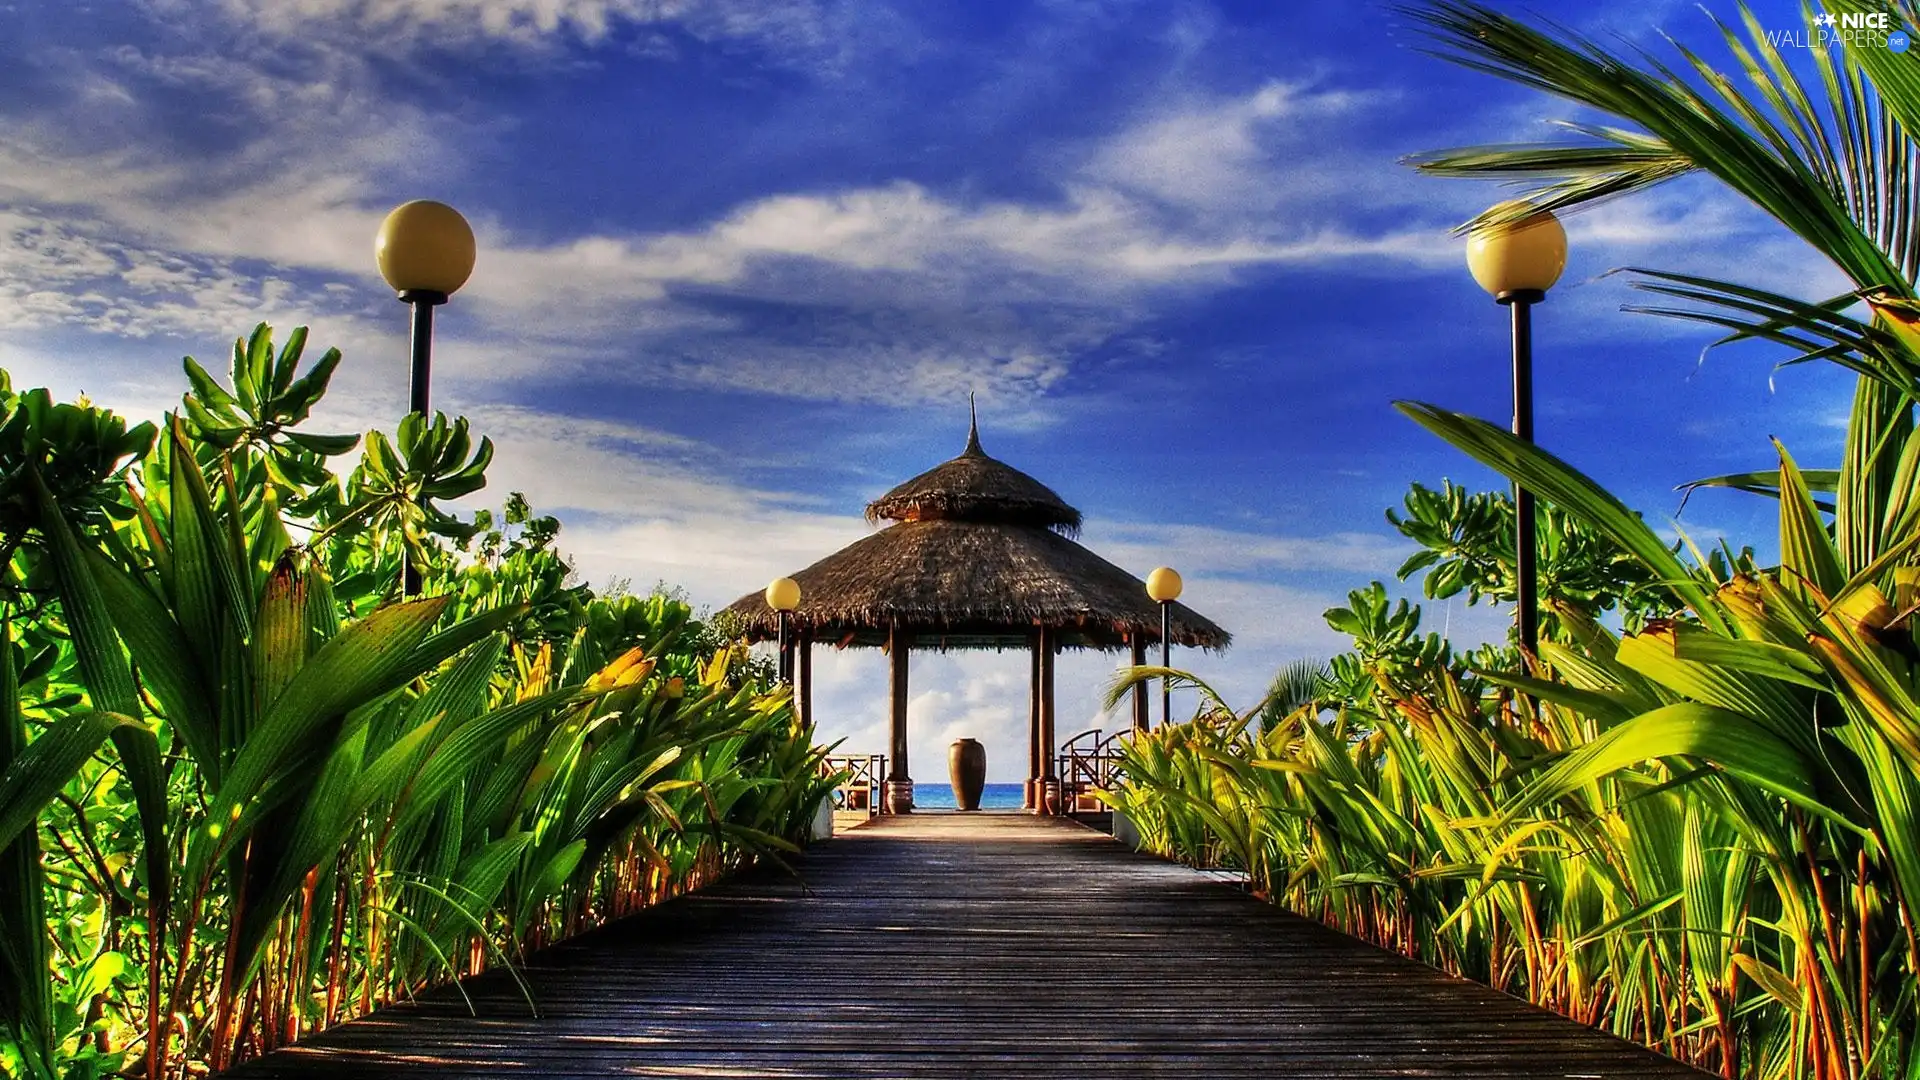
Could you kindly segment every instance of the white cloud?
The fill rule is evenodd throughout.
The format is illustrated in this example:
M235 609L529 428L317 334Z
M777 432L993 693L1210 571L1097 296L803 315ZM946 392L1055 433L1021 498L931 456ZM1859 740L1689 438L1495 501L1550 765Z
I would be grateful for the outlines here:
M976 389L1011 399L1046 394L1079 356L1151 316L1162 289L1221 288L1248 267L1340 261L1431 264L1454 257L1438 226L1356 233L1329 217L1276 226L1287 215L1198 218L1147 192L1151 160L1122 177L1114 171L1154 125L1219 126L1321 122L1351 107L1351 94L1270 85L1243 97L1195 105L1175 119L1147 119L1067 163L1053 197L973 200L910 182L752 198L705 224L662 233L594 234L530 243L529 230L471 205L483 254L448 323L505 362L469 372L493 381L601 373L610 342L644 343L632 375L681 386L742 388L796 397L907 404ZM395 177L432 178L455 168L449 144L502 134L434 122L406 103L383 101L371 61L338 49L284 67L217 54L114 47L98 57L72 54L84 92L45 119L0 118L0 205L14 215L16 250L40 230L95 262L92 292L133 294L143 311L88 300L69 252L40 246L37 265L17 265L10 325L30 329L65 322L123 335L230 333L257 318L355 317L385 292L373 275L369 247ZM193 93L230 106L251 122L212 160L190 159L168 144L144 95L157 86ZM288 23L387 18L424 26L459 20L462 4L310 2L269 9ZM777 337L717 300L772 303L788 314ZM1250 186L1266 181L1275 163L1248 156L1219 164ZM125 137L97 145L69 135L104 123ZM572 25L564 2L528 25ZM110 123L88 101L110 99Z
M753 45L775 62L804 62L817 69L830 69L849 47L848 37L876 33L876 27L863 27L852 5L821 0L784 0L776 5L748 0L223 0L219 8L237 25L264 38L395 56L426 50L470 53L502 45L530 57L558 55L564 45L601 46L622 29L671 29L701 42ZM151 8L162 15L195 10L182 0L146 0ZM669 58L674 54L668 41L651 39L640 46L641 55ZM872 22L885 23L891 31L894 21L875 10Z
M919 184L904 182L817 195L778 194L747 203L707 229L648 237L590 237L542 248L490 247L471 287L494 302L531 310L530 283L564 279L589 305L657 301L673 286L730 286L736 293L800 301L895 300L926 294L934 306L961 300L989 301L1122 299L1139 289L1195 277L1219 285L1226 269L1272 263L1307 263L1346 258L1408 259L1429 262L1454 256L1443 230L1425 229L1358 234L1330 222L1281 237L1193 232L1162 219L1153 208L1118 191L1073 184L1053 203L999 201L969 204L937 196ZM778 271L794 259L844 272L844 277L796 282Z
M40 331L68 325L122 337L146 338L161 334L225 334L286 308L294 286L275 274L242 273L228 260L116 239L115 230L95 220L42 212L31 206L0 207L0 331Z
M1398 537L1369 533L1341 533L1325 536L1289 536L1185 524L1120 524L1100 523L1090 526L1086 537L1113 562L1143 571L1170 559L1192 563L1215 573L1230 574L1281 571L1335 571L1377 575L1390 573L1411 551L1410 543Z
M448 350L448 376L494 381L603 375L609 348L633 352L628 376L687 388L731 387L790 397L911 405L978 389L1012 399L1049 395L1082 356L1137 329L1175 296L1222 289L1260 268L1333 266L1361 275L1450 268L1461 256L1446 228L1474 188L1424 180L1349 136L1396 99L1324 81L1269 82L1237 95L1173 89L1103 137L1049 148L1053 191L984 200L906 180L749 198L710 221L664 232L600 232L549 241L482 204L470 207L483 243L478 270L447 323L480 349ZM672 23L710 34L802 40L849 17L836 6L771 9L704 0L229 0L225 9L265 50L115 46L95 55L71 52L74 99L43 119L0 119L0 207L10 207L10 277L0 324L30 330L68 322L116 334L232 332L258 317L342 319L384 292L371 273L370 238L400 179L416 190L458 172L450 145L515 136L425 114L384 94L374 62L345 44L355 35L400 47L427 41L570 39L592 46L623 24ZM1675 237L1718 237L1680 265L1716 260L1728 245L1766 253L1761 269L1775 280L1806 280L1805 250L1723 199L1663 201L1655 195L1574 218L1576 273L1589 275L1625 260L1658 262ZM146 96L157 87L201 95L246 118L231 144L204 160L169 146ZM1630 296L1577 278L1560 288L1571 318L1599 314ZM1692 330L1610 317L1600 324L1636 336ZM776 306L778 329L739 311L742 300ZM159 3L163 18L193 21L196 8ZM72 132L106 130L120 137L88 141ZM482 352L499 363L461 365Z
M1342 149L1318 144L1336 124L1350 123L1355 114L1388 101L1385 93L1321 88L1301 83L1270 81L1251 94L1236 97L1191 99L1161 107L1098 146L1082 170L1089 178L1184 208L1222 212L1239 217L1304 194L1353 193L1352 182L1370 172L1398 169L1385 159L1362 163Z

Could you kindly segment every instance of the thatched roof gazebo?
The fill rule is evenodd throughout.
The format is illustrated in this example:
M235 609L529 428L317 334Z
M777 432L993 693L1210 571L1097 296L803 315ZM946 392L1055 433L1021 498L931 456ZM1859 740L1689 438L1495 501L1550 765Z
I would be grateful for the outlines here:
M1043 809L1058 804L1053 727L1054 656L1063 648L1131 649L1134 664L1143 663L1145 646L1160 639L1162 613L1139 579L1074 541L1082 516L1044 484L983 452L975 420L961 455L905 482L867 506L868 521L894 523L792 575L801 587L801 603L790 615L799 706L810 715L811 644L884 647L890 656L892 676L891 761L887 784L887 808L899 813L912 807L905 725L910 649L1026 649L1032 653L1028 807ZM1169 611L1170 642L1209 649L1226 648L1230 634L1177 601ZM772 640L778 633L777 616L760 592L740 598L727 609L743 619L751 640ZM1142 686L1135 694L1135 725L1146 727L1146 694Z

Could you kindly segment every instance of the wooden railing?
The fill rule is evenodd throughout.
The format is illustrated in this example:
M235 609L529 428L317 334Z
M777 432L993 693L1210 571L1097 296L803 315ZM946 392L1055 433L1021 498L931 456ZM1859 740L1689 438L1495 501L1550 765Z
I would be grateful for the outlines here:
M1063 813L1098 813L1108 809L1092 795L1093 790L1110 787L1115 782L1121 738L1131 733L1127 727L1109 734L1097 728L1079 733L1061 745L1056 756L1056 776L1060 779ZM887 774L888 756L875 754L827 756L821 763L822 774L846 773L834 790L833 799L835 810L864 812L870 815L884 813L884 781Z
M883 755L851 755L824 758L821 766L823 774L847 773L833 791L835 810L864 811L870 816L883 811L883 784L886 774L887 757Z
M1094 790L1109 787L1114 782L1119 756L1119 740L1131 731L1125 728L1109 734L1095 728L1084 731L1068 740L1061 746L1057 760L1057 772L1061 782L1062 808L1065 813L1097 813L1108 808L1091 794Z

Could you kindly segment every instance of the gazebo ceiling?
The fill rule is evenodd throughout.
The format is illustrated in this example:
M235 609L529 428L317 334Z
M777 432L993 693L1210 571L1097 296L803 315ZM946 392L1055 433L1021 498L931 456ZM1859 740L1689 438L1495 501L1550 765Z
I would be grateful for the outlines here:
M1068 537L1080 524L1080 514L1039 481L983 453L975 425L963 454L895 488L867 508L868 519L896 522L790 576L800 584L802 599L789 624L822 644L884 645L890 625L898 627L919 648L1026 648L1035 629L1044 626L1066 647L1112 649L1159 638L1161 613L1138 579ZM1223 649L1231 642L1226 630L1177 602L1170 609L1170 639L1181 646ZM744 619L750 639L766 641L777 634L777 617L758 592L740 598L726 609Z

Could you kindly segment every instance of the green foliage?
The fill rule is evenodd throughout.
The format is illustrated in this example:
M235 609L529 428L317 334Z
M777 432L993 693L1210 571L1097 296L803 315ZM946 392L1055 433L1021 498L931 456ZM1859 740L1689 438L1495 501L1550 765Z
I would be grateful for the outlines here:
M573 569L553 547L560 527L557 518L534 515L522 493L512 492L502 515L503 526L495 529L493 515L484 509L476 513L468 543L463 542L462 551L472 551L477 557L449 573L450 585L457 593L458 610L479 610L507 605L520 605L524 610L511 631L516 642L565 641L579 629L591 606L599 602L588 587L574 583ZM637 633L626 644L637 644L641 639Z
M1341 701L1336 692L1338 687L1328 663L1303 658L1283 666L1276 674L1270 685L1258 717L1261 731L1267 731L1283 722L1296 711L1306 708L1318 714L1323 706Z
M323 396L342 356L338 349L329 349L304 375L297 372L307 337L306 327L296 327L275 358L270 327L263 323L247 338L235 341L230 369L231 391L217 383L192 356L182 359L192 389L182 398L183 411L199 438L226 451L243 445L273 451L274 458L299 459L299 452L324 457L347 453L359 443L356 435L324 435L296 430ZM303 468L301 483L317 483L318 476Z
M1920 647L1912 617L1920 572L1892 555L1848 578L1838 573L1842 554L1789 457L1781 456L1783 565L1717 580L1695 567L1707 608L1618 639L1591 621L1572 625L1578 644L1547 643L1538 676L1482 668L1476 678L1447 663L1395 663L1391 646L1408 643L1418 620L1369 590L1329 619L1357 636L1355 660L1378 687L1370 699L1346 702L1330 721L1303 707L1250 738L1216 706L1195 722L1135 740L1122 763L1127 782L1110 797L1163 853L1246 868L1263 894L1352 932L1735 1076L1906 1076L1920 1061L1916 1039L1914 910L1919 899ZM1526 461L1528 477L1605 509L1598 486L1563 463L1526 454L1513 437L1453 414L1424 410L1423 419L1490 461ZM1642 526L1602 512L1585 523L1604 532Z
M1511 605L1516 599L1515 510L1510 493L1470 492L1446 480L1439 491L1415 483L1405 498L1403 512L1387 511L1388 522L1422 548L1401 565L1396 575L1404 581L1423 571L1422 592L1428 599L1449 599L1465 592L1469 605L1484 599ZM1535 544L1544 632L1551 637L1563 636L1556 611L1570 608L1591 619L1617 611L1631 628L1674 610L1674 599L1636 560L1600 533L1548 503L1537 512Z
M276 355L264 325L236 346L230 391L188 360L191 391L163 441L86 406L50 406L41 392L6 399L10 414L12 544L31 544L3 565L9 588L33 604L13 611L0 638L0 1069L32 1078L223 1068L318 1028L543 945L700 884L749 860L789 855L827 789L810 730L796 724L788 697L674 597L594 597L553 548L559 524L512 496L495 531L491 514L465 522L432 505L479 489L493 449L461 420L411 418L394 444L375 432L345 485L325 464L351 442L299 431L339 358L333 351L301 376L302 329ZM388 603L402 551L422 569L427 599Z
M1374 581L1365 589L1349 592L1347 607L1329 609L1324 616L1330 627L1354 638L1357 654L1372 667L1378 667L1392 673L1408 670L1445 666L1451 659L1450 645L1437 634L1419 635L1421 611L1403 599L1390 603L1384 585Z
M39 532L43 525L42 508L32 479L37 475L53 496L53 502L73 525L84 527L96 524L106 514L126 517L125 503L115 479L127 464L148 454L158 430L151 422L129 428L123 418L87 403L54 403L45 388L15 394L5 373L0 371L0 544L10 557L14 549Z
M483 437L474 448L465 417L452 420L437 412L430 421L416 412L400 422L397 444L378 431L368 433L366 454L349 480L350 504L345 520L364 521L373 532L398 537L409 559L418 567L430 562L429 535L464 542L473 538L480 526L459 520L434 506L434 501L457 499L481 489L494 452L491 440Z

